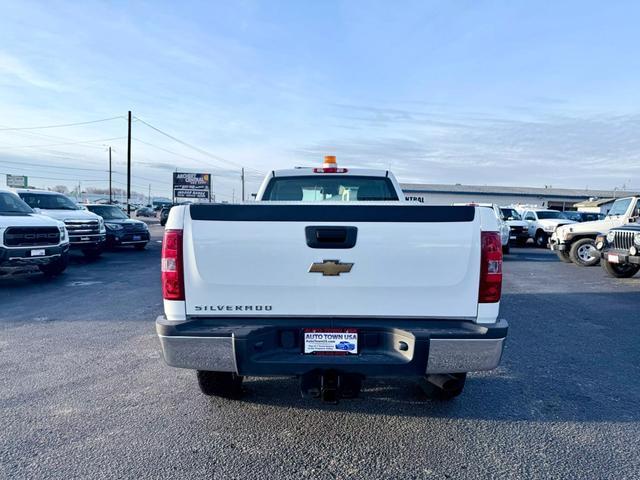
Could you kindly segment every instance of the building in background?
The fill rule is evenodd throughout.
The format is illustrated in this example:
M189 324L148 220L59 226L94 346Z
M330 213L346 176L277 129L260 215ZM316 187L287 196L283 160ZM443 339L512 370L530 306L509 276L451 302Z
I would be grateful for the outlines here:
M640 194L636 192L615 190L602 190L522 187L492 186L425 184L414 184L402 183L401 187L407 200L432 205L436 204L445 205L464 202L485 203L494 203L501 206L512 205L524 205L561 210L577 210L577 204L602 199L604 208L616 198Z
M615 201L615 198L609 198L593 199L594 198L574 204L578 211L582 212L608 214L611 207Z

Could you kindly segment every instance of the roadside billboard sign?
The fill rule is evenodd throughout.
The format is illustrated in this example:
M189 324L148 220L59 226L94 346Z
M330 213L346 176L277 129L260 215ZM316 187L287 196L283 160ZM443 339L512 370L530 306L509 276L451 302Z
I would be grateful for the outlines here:
M173 172L173 195L175 200L180 199L194 199L204 201L209 201L211 196L211 175L208 173L189 173Z
M14 175L6 174L6 186L14 188L26 188L28 185L28 176L22 176Z

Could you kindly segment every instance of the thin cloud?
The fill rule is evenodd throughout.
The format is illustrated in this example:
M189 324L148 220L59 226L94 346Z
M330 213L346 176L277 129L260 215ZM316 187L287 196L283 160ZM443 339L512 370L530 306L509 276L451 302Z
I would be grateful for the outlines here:
M640 139L637 135L640 125L640 115L616 115L595 117L540 117L533 120L519 120L506 118L470 119L450 129L431 128L427 122L424 129L391 128L386 137L379 134L358 136L353 130L342 138L326 140L295 149L294 153L310 160L316 159L328 152L335 152L345 163L365 167L381 167L393 169L401 179L411 182L417 181L478 184L498 182L509 185L531 186L550 184L577 187L596 183L604 188L612 188L640 171Z
M50 80L38 73L25 63L16 57L5 52L0 52L0 76L11 77L20 81L39 88L57 91L63 90L61 85Z

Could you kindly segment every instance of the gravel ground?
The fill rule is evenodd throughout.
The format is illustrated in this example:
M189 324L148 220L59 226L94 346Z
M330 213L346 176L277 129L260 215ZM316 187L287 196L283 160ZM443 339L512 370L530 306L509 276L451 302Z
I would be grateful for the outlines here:
M448 404L425 400L414 383L396 379L367 381L361 398L331 406L300 398L294 378L246 379L247 395L240 401L209 399L198 392L194 373L164 366L152 322L162 310L159 286L159 226L153 225L154 240L145 252L126 250L106 253L100 261L88 263L78 256L65 274L51 282L36 274L0 278L0 477L7 478L302 478L640 478L640 335L639 331L640 279L619 280L608 278L600 268L582 268L561 263L548 251L515 248L505 261L506 276L501 315L510 322L508 344L501 366L493 372L470 375L463 395Z

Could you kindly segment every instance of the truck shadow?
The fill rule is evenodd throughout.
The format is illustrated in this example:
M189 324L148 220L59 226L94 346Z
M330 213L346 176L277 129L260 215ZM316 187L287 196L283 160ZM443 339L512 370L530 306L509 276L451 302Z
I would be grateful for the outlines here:
M282 378L264 379L247 379L243 403L273 407L282 407L282 411L290 414L292 410L389 416L469 419L499 421L550 422L566 421L575 422L640 422L640 411L637 407L637 400L623 393L618 385L618 392L610 392L608 398L602 398L597 389L591 392L584 392L573 385L564 385L553 378L539 377L509 378L499 375L470 376L463 393L456 399L446 402L428 399L414 381L393 379L366 381L359 399L342 399L337 405L323 404L320 400L300 398L297 379ZM277 410L270 410L273 415L278 415Z
M503 258L505 262L555 262L560 263L560 261L555 253L547 249L541 249L533 247L526 247L524 248L512 248L509 254L504 255Z

